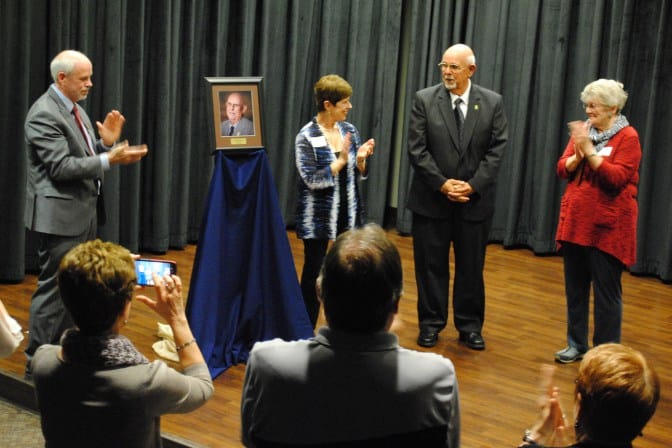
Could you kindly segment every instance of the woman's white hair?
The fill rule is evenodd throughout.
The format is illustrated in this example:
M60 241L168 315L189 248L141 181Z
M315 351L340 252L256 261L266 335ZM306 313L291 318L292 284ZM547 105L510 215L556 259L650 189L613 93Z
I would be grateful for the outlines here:
M608 79L599 79L586 85L581 93L580 99L583 103L587 103L591 100L597 100L602 104L609 107L616 106L619 112L623 109L628 97L627 93L624 89L624 85L619 81Z

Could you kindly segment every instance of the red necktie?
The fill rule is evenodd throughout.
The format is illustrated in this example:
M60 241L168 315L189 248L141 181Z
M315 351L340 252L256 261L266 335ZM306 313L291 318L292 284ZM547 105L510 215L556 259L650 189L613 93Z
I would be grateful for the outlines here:
M103 195L102 188L102 180L98 177L95 181L97 188L98 192L97 209L97 219L99 225L104 225L106 221L106 215L104 205ZM86 131L80 116L77 105L75 104L72 111L79 128L83 136L90 153L90 155L95 156L95 152L92 147L90 142L90 138Z
M77 105L75 104L72 111L79 128L83 136L90 154L95 156L95 152L91 146L90 142L90 138L86 131L80 116Z

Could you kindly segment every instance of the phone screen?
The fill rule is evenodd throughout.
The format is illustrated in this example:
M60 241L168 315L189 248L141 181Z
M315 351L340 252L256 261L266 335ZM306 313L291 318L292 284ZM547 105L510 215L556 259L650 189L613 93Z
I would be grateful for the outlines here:
M166 260L142 259L135 260L135 266L137 278L137 284L143 286L152 286L154 285L152 277L152 273L155 273L160 276L168 274L176 274L176 263L172 261Z

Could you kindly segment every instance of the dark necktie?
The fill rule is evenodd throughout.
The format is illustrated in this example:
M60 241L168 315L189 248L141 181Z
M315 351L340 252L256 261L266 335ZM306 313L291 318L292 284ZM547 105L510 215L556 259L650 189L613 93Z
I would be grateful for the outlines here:
M464 116L461 108L460 105L463 101L461 98L457 98L454 102L455 107L454 108L454 112L457 125L460 132L461 133L464 122Z
M77 105L74 105L72 112L84 139L90 155L95 155L95 152L91 146L89 136L85 128L79 112Z
M234 132L234 126L230 126L230 127L229 131L228 136L232 136Z

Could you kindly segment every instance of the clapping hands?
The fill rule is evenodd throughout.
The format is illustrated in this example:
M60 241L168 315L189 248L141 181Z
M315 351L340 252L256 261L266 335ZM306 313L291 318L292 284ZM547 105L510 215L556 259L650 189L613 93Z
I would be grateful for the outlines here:
M559 401L559 389L553 385L553 376L555 371L555 367L551 365L542 365L541 370L541 393L538 400L539 414L537 420L525 436L526 440L518 448L527 446L533 442L540 445L547 446L565 446L570 444L566 428L565 416Z
M109 147L113 145L120 137L125 121L125 117L117 110L112 110L107 114L103 123L96 121L99 135L105 145Z
M111 165L118 164L130 164L138 161L148 153L148 148L146 144L130 146L127 140L116 144L108 153L109 155L109 161Z
M584 121L573 121L568 123L569 132L574 142L575 154L578 160L580 160L587 155L594 152L594 146L589 136L589 125Z

